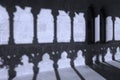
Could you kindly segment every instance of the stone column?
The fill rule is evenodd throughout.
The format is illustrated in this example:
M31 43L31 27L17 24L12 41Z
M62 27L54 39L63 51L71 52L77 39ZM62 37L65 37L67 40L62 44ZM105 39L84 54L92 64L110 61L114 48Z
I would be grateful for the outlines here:
M40 10L41 9L34 8L33 7L31 11L33 15L34 20L33 18L34 22L34 32L33 43L36 44L38 43L37 32L37 15L39 14Z
M95 17L94 8L95 7L92 6L88 7L88 8L85 13L84 18L85 16L86 26L86 37L85 41L88 45L89 46L86 46L86 51L84 52L85 56L85 64L88 65L92 65L93 64L93 60L92 59L94 55L94 53L95 53L93 48L91 45L90 47L89 44L94 44L95 42Z
M113 25L113 37L112 39L114 42L115 38L115 17L112 17Z
M85 38L86 43L91 44L95 43L95 18L94 9L91 5L85 13L84 18L85 16L86 26L86 40Z
M57 43L57 17L59 14L58 10L52 10L52 13L54 21L54 38L53 42L56 43Z
M105 11L106 10L102 9L100 11L100 41L101 43L105 43L106 41L106 16Z
M71 38L70 42L74 42L74 19L75 13L71 11L69 14L71 22Z
M14 7L9 7L9 5L6 9L8 13L9 17L9 36L10 34L8 44L12 45L15 44L14 39L14 13L16 10L16 8Z

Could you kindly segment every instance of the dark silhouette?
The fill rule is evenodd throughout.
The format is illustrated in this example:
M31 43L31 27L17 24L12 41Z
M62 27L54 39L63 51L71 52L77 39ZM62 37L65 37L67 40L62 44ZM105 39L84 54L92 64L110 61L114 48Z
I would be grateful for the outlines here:
M23 55L27 55L29 59L29 62L34 64L33 69L34 75L32 80L36 80L39 72L39 68L38 65L41 60L42 62L42 57L46 52L50 54L50 59L54 61L53 65L57 80L60 80L60 78L58 70L58 60L60 59L61 53L61 52L66 51L68 55L68 58L72 59L71 60L70 65L71 63L71 66L82 80L84 80L84 77L75 69L74 64L74 60L77 56L76 52L77 53L80 49L82 51L85 59L85 64L88 65L99 73L103 76L108 80L120 80L119 73L120 75L120 73L119 69L118 71L114 68L109 65L103 65L102 62L105 62L105 55L107 54L107 50L109 47L112 54L112 60L117 60L115 59L115 55L117 47L120 47L120 41L116 41L115 38L115 28L114 30L115 22L115 17L120 17L120 0L0 0L0 5L2 5L7 10L9 17L9 29L10 35L9 40L7 45L0 45L0 56L1 60L0 61L3 64L0 64L0 68L7 67L8 69L8 73L9 77L8 80L12 80L16 77L17 73L15 69L19 64L23 64L21 63L21 59ZM33 15L34 28L34 32L33 43L29 44L16 44L14 38L14 19L14 14L13 14L16 10L15 6L19 6L24 9L26 7L31 7L32 9L31 11ZM53 43L40 43L38 42L37 33L37 16L42 8L49 9L51 8L54 21L53 20L54 26L54 38ZM69 16L71 21L70 23L71 27L71 37L70 42L65 42L65 43L57 41L57 17L59 14L58 10L62 10L66 12L69 12ZM84 13L85 22L86 26L86 31L85 41L83 42L75 42L74 39L74 21L75 13L79 14L80 12ZM113 17L112 18L113 24L113 39L112 41L106 42L106 18L109 16ZM100 40L99 42L95 42L95 19L100 13ZM101 63L98 56L102 56L102 61ZM94 62L93 57L96 56L96 60ZM53 52L55 53L53 55L52 51ZM111 76L109 78L108 74L109 75Z

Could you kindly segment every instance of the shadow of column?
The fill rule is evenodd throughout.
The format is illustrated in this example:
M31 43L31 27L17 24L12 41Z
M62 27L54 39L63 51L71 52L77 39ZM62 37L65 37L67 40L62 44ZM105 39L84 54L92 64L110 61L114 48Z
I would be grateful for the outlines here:
M39 72L39 69L38 64L34 64L33 68L34 76L33 74L33 79L31 80L37 80L37 76Z
M13 66L11 66L8 71L9 78L7 79L9 80L13 80L15 78L16 74L15 67Z
M53 65L56 77L57 80L61 80L58 70L58 61L60 58L60 54L61 56L60 52L56 51L54 53L53 51L51 55L50 53L50 59L54 61Z
M85 80L85 79L78 71L75 67L74 62L73 58L72 60L71 58L70 64L73 69L77 74L81 80Z
M78 57L77 52L78 51L73 50L71 51L69 51L68 54L68 58L70 58L70 64L72 68L77 74L81 80L85 80L85 79L81 74L81 72L80 74L76 68L75 69L74 60Z
M32 62L34 66L33 67L33 71L34 75L33 73L33 79L31 80L36 80L37 78L38 72L39 74L39 69L38 65L41 60L42 62L42 58L43 54L41 52L41 54L36 52L38 51L36 49L38 48L36 48L33 50L35 53L28 53L27 56L29 57L29 61L31 64ZM36 51L34 51L34 50L35 50Z

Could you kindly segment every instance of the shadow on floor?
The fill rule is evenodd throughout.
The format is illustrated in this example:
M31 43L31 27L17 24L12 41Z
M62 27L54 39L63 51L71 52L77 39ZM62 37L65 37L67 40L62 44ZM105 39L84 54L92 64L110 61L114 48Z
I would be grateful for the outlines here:
M120 69L117 68L110 64L105 62L106 63L95 64L91 66L90 67L98 73L104 77L108 80L120 80Z

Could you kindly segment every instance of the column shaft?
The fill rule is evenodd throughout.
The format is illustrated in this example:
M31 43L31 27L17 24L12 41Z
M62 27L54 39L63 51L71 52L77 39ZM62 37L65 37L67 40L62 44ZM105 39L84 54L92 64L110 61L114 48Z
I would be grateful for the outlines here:
M54 41L52 42L57 42L57 16L54 16Z
M74 20L72 16L71 19L71 38L70 42L74 42L74 30L73 26L74 24Z
M112 39L114 42L115 38L115 17L112 17L113 25L113 37Z
M71 38L70 42L74 42L74 19L75 13L71 11L69 14L71 21Z
M56 43L57 43L57 17L59 14L58 10L52 10L52 13L54 21L54 37L53 42Z
M101 9L100 16L100 41L101 43L105 43L106 41L106 17L104 9Z
M33 43L36 44L38 43L37 32L37 15L33 14L34 16L34 32Z
M37 31L37 15L39 14L40 10L39 8L33 7L31 11L33 15L33 19L34 25L33 24L34 28L34 32L33 35L34 33L33 42L34 44L38 44Z
M9 36L10 34L8 44L12 45L15 44L14 39L14 12L17 10L13 7L10 8L8 7L6 8L9 16Z
M95 22L94 11L93 7L89 7L86 13L85 13L86 27L86 42L89 44L93 44L95 41Z

